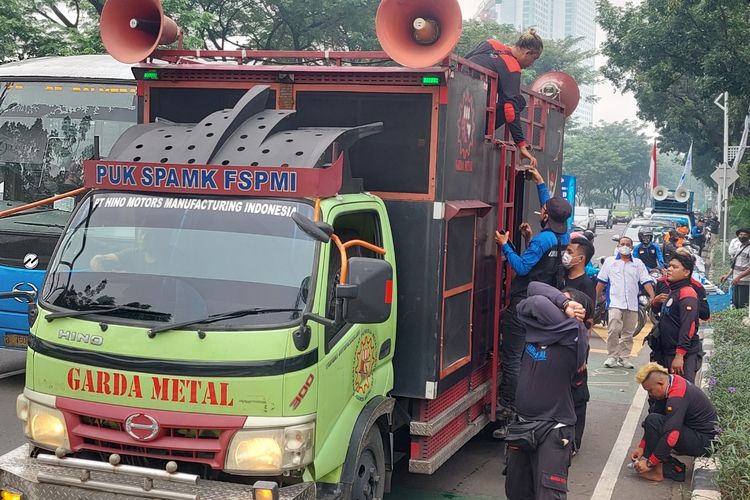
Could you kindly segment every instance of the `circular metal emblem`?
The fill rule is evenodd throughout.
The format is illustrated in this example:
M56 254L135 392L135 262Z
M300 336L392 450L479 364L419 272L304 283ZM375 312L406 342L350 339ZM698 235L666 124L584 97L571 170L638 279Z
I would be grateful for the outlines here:
M34 284L26 282L20 282L13 285L12 291L32 291L38 295L38 289ZM18 302L25 302L25 299L17 297L13 298Z
M143 414L135 414L128 417L125 422L125 430L129 436L138 441L150 441L156 438L159 431L159 424L154 418L149 415Z
M27 253L23 259L24 265L27 269L34 269L38 266L39 262L39 259L37 254L31 253Z

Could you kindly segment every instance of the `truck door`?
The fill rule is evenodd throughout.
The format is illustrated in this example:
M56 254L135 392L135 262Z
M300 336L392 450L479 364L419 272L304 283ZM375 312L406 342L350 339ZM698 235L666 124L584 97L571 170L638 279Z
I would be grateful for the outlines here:
M328 451L340 455L340 464L348 446L351 428L364 405L374 396L385 394L392 388L393 380L391 359L393 354L393 337L395 330L395 310L391 310L391 318L383 324L351 324L341 321L331 327L319 327L322 361L319 365L319 386L317 443L322 446L321 452L329 458ZM344 242L357 238L383 247L383 218L379 212L381 207L364 203L356 203L334 208L328 220L334 227L335 233ZM320 266L318 304L319 314L333 320L335 307L335 286L339 281L341 270L341 261L339 251L331 241L326 251L321 252L321 259L327 259L326 265ZM348 257L384 258L369 250L356 246L349 249ZM392 243L384 247L392 253ZM387 258L393 263L391 255L386 254Z

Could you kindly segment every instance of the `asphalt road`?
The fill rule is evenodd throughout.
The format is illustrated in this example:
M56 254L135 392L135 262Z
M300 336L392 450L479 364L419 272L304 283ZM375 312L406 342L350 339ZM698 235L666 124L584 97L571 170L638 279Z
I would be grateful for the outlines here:
M603 368L602 364L606 356L606 330L597 328L591 342L591 353L589 363L589 382L591 397L588 409L587 426L581 453L574 458L570 473L570 500L581 500L593 498L597 500L643 498L654 500L675 500L689 497L685 484L668 481L658 484L648 483L637 478L626 466L626 452L642 437L638 423L646 416L643 404L646 394L635 385L632 370ZM504 498L504 481L501 472L504 466L503 443L494 440L486 433L481 433L431 476L415 475L405 471L403 465L398 469L394 479L394 492L386 496L387 500L429 500L433 499L478 500ZM15 398L23 389L24 375L17 374L0 379L0 453L7 452L23 443L24 439L15 414ZM597 256L613 255L615 245L610 236L622 233L624 226L620 225L609 230L599 229L595 243ZM19 354L0 351L0 366L7 373L19 370ZM648 349L642 349L638 341L633 353L635 365L648 361Z

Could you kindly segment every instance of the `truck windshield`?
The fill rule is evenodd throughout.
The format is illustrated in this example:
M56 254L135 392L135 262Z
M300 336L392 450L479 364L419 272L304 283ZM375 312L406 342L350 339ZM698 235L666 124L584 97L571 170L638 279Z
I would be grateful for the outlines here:
M296 201L174 196L97 192L83 200L62 237L45 281L41 301L64 310L87 310L102 308L102 315L129 322L135 320L155 327L162 323L186 322L249 307L291 309L267 314L232 317L203 329L214 330L260 325L278 325L297 320L301 314L293 309L304 309L317 244L296 226L290 216L297 211L312 219L313 207Z
M132 82L117 84L99 84L68 82L44 82L0 81L0 196L7 202L21 204L35 201L82 186L81 160L91 158L94 152L94 136L100 137L100 153L105 156L122 132L136 122L136 100L135 87Z

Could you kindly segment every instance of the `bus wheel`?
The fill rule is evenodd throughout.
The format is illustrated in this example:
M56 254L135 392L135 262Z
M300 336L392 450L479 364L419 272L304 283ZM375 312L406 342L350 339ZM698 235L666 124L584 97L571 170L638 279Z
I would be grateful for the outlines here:
M385 455L383 443L376 424L369 430L366 442L357 458L355 470L355 475L352 487L352 500L370 500L383 498L385 482Z

